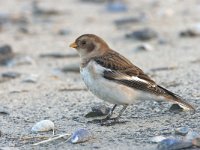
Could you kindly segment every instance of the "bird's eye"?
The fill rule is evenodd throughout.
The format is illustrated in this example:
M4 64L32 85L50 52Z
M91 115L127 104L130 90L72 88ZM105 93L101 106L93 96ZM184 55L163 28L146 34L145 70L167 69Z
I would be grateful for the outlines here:
M81 44L84 45L86 44L86 41L82 41Z

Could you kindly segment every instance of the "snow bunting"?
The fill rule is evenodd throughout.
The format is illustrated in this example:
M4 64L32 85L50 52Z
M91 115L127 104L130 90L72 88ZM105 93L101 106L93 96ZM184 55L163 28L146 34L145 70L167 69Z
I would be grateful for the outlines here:
M107 117L103 121L110 120L114 110L118 105L123 105L123 107L119 114L114 120L118 120L121 115L127 107L129 105L134 103L138 100L151 99L152 96L157 97L162 97L165 99L178 104L184 108L192 110L195 110L193 106L188 103L179 96L164 88L155 83L149 76L144 73L141 69L134 65L127 59L120 54L110 48L106 42L98 36L91 34L84 34L76 39L75 42L70 45L70 47L74 48L78 51L81 60L80 69L81 76L87 87L91 92L99 98L108 102L115 104L114 105Z

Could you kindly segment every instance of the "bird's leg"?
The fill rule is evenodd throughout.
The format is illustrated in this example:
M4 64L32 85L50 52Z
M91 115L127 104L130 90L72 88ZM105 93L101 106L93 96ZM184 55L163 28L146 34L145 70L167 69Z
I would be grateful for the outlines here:
M110 119L113 113L113 112L117 106L117 104L115 104L112 108L112 110L111 108L107 116L103 119L95 119L91 121L88 122L102 123L105 122Z
M113 120L112 122L103 122L101 123L102 127L103 125L108 126L114 125L118 123L124 123L128 121L125 121L119 122L119 119L124 111L125 111L128 105L123 105L123 107L120 111L118 116L115 118L109 118Z
M113 113L113 112L117 106L117 104L115 104L112 108L111 110L110 108L109 114L105 117L107 118L105 118L101 121L105 121L110 119Z

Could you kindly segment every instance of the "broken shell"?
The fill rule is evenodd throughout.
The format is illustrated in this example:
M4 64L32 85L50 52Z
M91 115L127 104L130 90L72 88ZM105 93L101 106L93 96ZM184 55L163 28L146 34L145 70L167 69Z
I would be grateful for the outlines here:
M39 122L38 122L32 127L31 131L34 132L41 132L53 130L54 133L54 123L52 121L48 120L43 120Z
M158 143L157 148L159 150L180 150L186 148L188 148L192 146L192 142L185 141L173 138L167 138L169 139L165 139Z
M92 135L88 130L84 129L80 129L76 131L72 134L72 135L70 139L70 142L74 144L79 143L81 143L87 141L92 138Z
M154 136L156 137L152 137L151 140L152 142L157 143L162 141L167 138L163 136Z
M187 127L179 127L181 128L176 128L175 131L175 133L181 135L185 135L189 132L189 128Z

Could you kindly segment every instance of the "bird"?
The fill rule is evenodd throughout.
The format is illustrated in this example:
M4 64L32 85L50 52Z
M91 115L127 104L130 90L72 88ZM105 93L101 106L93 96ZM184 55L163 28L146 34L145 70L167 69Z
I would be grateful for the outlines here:
M80 73L83 80L87 88L95 95L99 98L114 105L108 114L104 119L100 119L102 124L108 120L112 120L111 116L116 107L122 105L123 107L120 111L117 117L115 117L113 123L119 121L119 119L128 106L138 101L153 98L158 99L162 98L165 100L167 100L179 105L188 110L195 110L195 108L180 96L174 93L159 85L139 68L126 58L119 53L111 49L107 43L103 39L96 35L92 34L83 34L77 38L74 42L70 44L70 47L76 49L80 57Z

